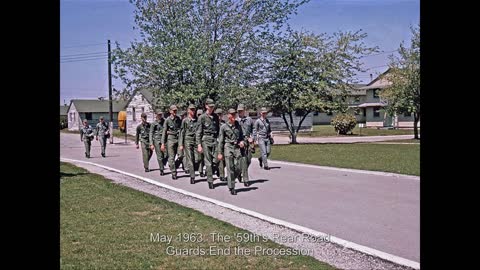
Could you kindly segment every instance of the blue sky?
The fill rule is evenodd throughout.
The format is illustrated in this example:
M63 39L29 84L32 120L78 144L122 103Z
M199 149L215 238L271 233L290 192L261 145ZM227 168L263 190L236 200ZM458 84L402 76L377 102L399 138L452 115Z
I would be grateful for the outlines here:
M126 0L60 0L60 48L61 61L60 66L60 104L69 103L70 99L95 99L101 96L108 97L108 90L107 40L111 39L113 49L116 40L124 48L139 34L134 30L133 5ZM398 49L400 42L405 41L408 45L411 35L410 26L418 24L420 17L420 5L419 0L313 0L300 7L297 15L293 15L289 22L295 30L306 30L316 33L332 33L340 30L345 31L355 31L361 29L368 34L365 43L370 46L378 46L382 52L389 52ZM388 53L363 58L366 67L371 68L367 72L358 75L358 79L365 83L370 81L370 74L377 75L387 69ZM113 87L122 88L121 82L113 80ZM89 60L79 61L84 59L86 53L90 56Z

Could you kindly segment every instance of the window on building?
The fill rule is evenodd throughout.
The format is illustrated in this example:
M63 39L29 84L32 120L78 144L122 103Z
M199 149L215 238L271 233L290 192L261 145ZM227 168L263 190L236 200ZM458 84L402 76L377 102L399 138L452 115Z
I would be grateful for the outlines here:
M146 112L145 111L145 108L143 106L142 108L142 113Z
M379 98L379 89L374 89L373 92L373 98Z
M361 114L360 113L360 110L362 109L359 108L355 108L354 110L354 114L357 115Z
M380 107L374 107L373 110L373 116L376 117L380 117Z
M89 113L85 113L85 118L88 120L92 120L92 113L91 112Z
M411 112L405 112L404 115L406 117L411 117L412 113L411 115Z
M135 107L132 107L132 117L133 121L136 121L136 116Z
M317 111L316 112L315 111L313 115L315 116L318 116L319 114L319 112Z
M366 108L363 108L363 116L366 117Z

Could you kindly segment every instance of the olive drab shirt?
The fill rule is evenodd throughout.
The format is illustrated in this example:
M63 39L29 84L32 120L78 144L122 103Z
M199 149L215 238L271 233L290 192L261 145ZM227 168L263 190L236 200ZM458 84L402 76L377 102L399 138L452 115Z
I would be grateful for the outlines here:
M87 127L83 126L82 127L80 130L80 136L82 140L93 140L94 135L94 131L92 127L89 124Z
M254 132L253 136L255 141L258 135L259 139L265 139L270 137L271 133L271 127L268 119L265 119L259 118L255 121L254 126Z
M237 120L240 124L242 127L243 132L245 137L253 137L253 135L254 123L252 118L248 116L242 118L238 116Z
M224 153L224 147L227 145L234 146L238 146L240 142L244 140L244 136L242 128L238 121L235 121L233 125L230 123L223 124L221 128L220 127L218 142L218 148L217 152L223 155Z
M147 122L139 124L136 129L136 143L138 146L139 141L148 145L150 145L150 141L149 139L151 124Z
M160 143L161 143L165 119L163 118L160 119L162 120L155 120L152 124L151 122L149 138L150 139L150 143L153 144L153 142Z
M197 131L198 124L198 120L199 119L195 118L186 117L182 122L180 135L179 142L179 146L182 146L188 143L195 143L196 129Z
M217 116L214 112L212 115L208 115L206 112L199 117L198 122L198 126L196 134L196 143L200 145L203 140L203 137L210 137L217 138L220 127L220 123L218 115Z
M181 120L176 114L173 120L171 116L170 116L165 120L164 125L162 137L162 144L166 144L168 137L172 138L178 138L180 132L181 126L182 121Z
M107 124L105 121L103 124L99 122L100 123L97 123L95 131L95 136L102 137L100 138L105 137L107 131L108 133L109 131L109 129Z

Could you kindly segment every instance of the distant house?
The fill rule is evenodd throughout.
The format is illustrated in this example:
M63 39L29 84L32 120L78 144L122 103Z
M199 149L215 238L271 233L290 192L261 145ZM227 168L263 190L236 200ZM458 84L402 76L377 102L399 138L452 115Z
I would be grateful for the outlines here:
M83 119L87 119L92 126L99 122L100 116L103 116L105 121L109 122L109 100L85 100L75 99L71 101L68 110L68 130L77 130L81 127L81 123ZM118 128L118 113L126 108L127 101L113 101L112 107L113 115L113 129Z
M66 128L68 125L68 121L67 117L68 113L68 106L66 105L60 105L60 129Z
M155 99L151 91L146 89L138 89L132 94L131 98L127 101L126 105L127 119L127 133L131 135L135 135L136 131L136 127L141 123L141 113L147 113L147 122L153 122L155 118L155 111L156 107L153 105L156 104Z
M388 79L388 75L391 69L389 69L380 75L365 86L357 89L366 91L366 99L364 103L358 105L357 107L363 110L363 114L365 117L365 122L367 127L384 127L407 128L413 128L414 118L412 114L404 113L406 114L397 114L390 117L384 109L387 105L387 103L379 97L379 93L384 89L389 87L391 83Z
M347 105L348 103L349 108L347 112L354 114L358 123L365 123L366 117L363 111L357 108L358 106L366 101L366 90L358 89L366 85L364 84L354 84L348 92L346 99ZM337 113L333 112L313 112L313 124L317 125L330 124L332 119Z

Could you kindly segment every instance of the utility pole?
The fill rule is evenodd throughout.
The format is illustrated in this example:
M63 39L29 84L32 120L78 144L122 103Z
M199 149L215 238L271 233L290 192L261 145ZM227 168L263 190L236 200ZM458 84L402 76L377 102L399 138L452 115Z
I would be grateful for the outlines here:
M111 53L110 40L108 40L108 74L109 102L109 118L110 140L110 144L113 144L113 110L112 91L112 84L111 65Z

